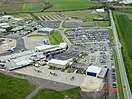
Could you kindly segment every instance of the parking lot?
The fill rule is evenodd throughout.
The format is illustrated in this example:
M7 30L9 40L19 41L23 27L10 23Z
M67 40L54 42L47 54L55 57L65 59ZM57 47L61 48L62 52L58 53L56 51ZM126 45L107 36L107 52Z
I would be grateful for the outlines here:
M110 39L109 34L109 30L107 29L95 29L91 30L79 29L74 29L76 30L68 31L67 33L68 37L73 41L74 45L78 46L83 48L83 50L88 52L88 56L84 59L87 61L87 66L93 65L98 66L104 68L108 68L109 72L108 71L108 76L107 78L109 83L108 84L109 88L116 88L118 87L117 84L116 80L115 65L113 54L113 50L110 44L109 37ZM80 68L82 68L86 69L86 66L84 66L81 63ZM75 65L78 69L80 67L77 64Z
M66 21L65 23L64 21L63 27L70 27L74 28L81 27L91 27L95 26L95 23L93 22L82 22L70 21Z
M58 28L61 22L61 20L47 20L49 21L44 21L40 22L41 25L45 27L52 28Z

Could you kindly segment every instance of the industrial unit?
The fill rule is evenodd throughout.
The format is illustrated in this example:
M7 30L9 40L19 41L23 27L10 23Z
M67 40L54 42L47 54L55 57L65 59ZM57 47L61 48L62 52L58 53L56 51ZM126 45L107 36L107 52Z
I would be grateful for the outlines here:
M46 51L44 52L48 51L52 51L50 52L57 50L61 50L62 49L66 50L68 46L67 43L63 42L64 43L60 43L60 45L43 45L35 47L35 51L38 52Z
M49 34L54 32L54 29L50 28L40 28L38 31L38 33L44 33Z
M86 75L90 75L91 76L97 77L101 71L101 67L95 66L89 66L87 70L86 71Z
M66 68L68 66L69 62L68 60L63 60L51 59L48 63L49 66L62 69L62 68Z
M89 66L87 70L86 71L86 75L100 78L104 78L108 70L107 68L104 68L96 66Z

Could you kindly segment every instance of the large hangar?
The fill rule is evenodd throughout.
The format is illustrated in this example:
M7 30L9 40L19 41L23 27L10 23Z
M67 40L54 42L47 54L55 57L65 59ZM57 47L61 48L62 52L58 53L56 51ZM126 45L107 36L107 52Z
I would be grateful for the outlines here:
M101 67L95 66L89 66L87 70L86 71L86 75L90 75L91 76L97 77L101 71Z

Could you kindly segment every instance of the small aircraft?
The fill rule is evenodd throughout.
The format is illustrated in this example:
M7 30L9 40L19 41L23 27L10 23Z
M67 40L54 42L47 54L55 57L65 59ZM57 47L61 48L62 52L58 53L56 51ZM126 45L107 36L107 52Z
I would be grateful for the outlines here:
M14 52L14 50L16 47L7 46L3 47L7 50L5 51L12 52L10 53Z

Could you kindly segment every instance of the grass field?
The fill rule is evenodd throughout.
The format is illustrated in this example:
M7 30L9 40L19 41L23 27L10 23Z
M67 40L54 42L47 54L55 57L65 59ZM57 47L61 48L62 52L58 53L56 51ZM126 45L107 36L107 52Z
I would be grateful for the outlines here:
M121 38L124 42L127 48L127 51L129 55L130 59L132 59L132 49L131 51L132 47L131 45L132 43L132 31L131 33L132 29L132 20L131 20L125 15L116 15L117 20L119 28L120 28L120 40Z
M0 12L10 12L8 13L15 12L39 12L43 11L44 7L44 3L38 2L36 3L28 3L14 4L0 4Z
M124 10L117 10L120 12L128 13L132 14L132 9L128 9Z
M80 92L80 88L75 88L71 89L63 91L57 91L46 89L41 90L33 99L81 99ZM66 97L68 98L65 98Z
M36 87L30 84L29 83L27 80L19 79L8 76L6 76L2 74L0 74L0 99L23 99Z
M21 3L10 3L0 4L0 12L39 12L43 11L45 6L47 6L43 3L45 2L49 2L53 5L52 7L45 10L46 11L60 11L79 10L85 9L92 8L100 7L102 5L100 4L96 4L91 2L87 0L41 0L38 2L33 2L23 3L25 2Z
M56 32L49 34L48 37L50 41L51 45L56 45L62 43L60 42L64 42L63 41L61 34L59 32Z
M40 3L27 3L23 4L23 9L21 9L25 12L38 12L43 11L44 7L44 3L38 2Z
M95 7L99 7L99 4L95 4L87 0L41 0L45 2L50 2L53 6L45 11L60 11L73 10L77 10L90 8Z
M131 91L132 91L132 50L131 52L132 46L131 47L132 43L132 31L131 33L132 29L132 20L131 20L126 16L128 15L126 15L115 13L115 20L119 36L120 42L121 40L122 48L123 57L124 61L126 70L129 83Z
M111 46L114 46L114 41L113 40L114 38L113 31L114 30L110 29L110 40Z
M109 26L109 21L94 21L98 27L105 27Z

